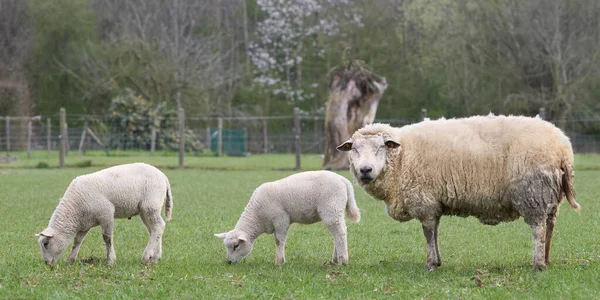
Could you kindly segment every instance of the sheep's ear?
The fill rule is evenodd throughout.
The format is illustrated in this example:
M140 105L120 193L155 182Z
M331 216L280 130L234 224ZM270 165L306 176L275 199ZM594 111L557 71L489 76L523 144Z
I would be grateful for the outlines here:
M225 238L227 234L227 232L223 232L225 233L214 234L214 236L221 239L225 239Z
M52 238L55 234L56 233L54 229L50 228L46 228L40 233L35 235L38 236L43 236L48 238Z
M246 235L241 235L237 238L241 241L242 241L246 242L247 240L247 239Z
M400 143L397 142L391 139L386 139L384 142L387 147L391 149L394 149L400 147Z
M352 149L353 141L351 140L349 140L336 147L337 150L340 151L350 151Z

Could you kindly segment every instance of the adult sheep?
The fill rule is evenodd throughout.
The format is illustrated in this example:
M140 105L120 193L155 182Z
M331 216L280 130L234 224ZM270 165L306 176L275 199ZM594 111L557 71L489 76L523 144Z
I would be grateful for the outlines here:
M337 147L341 151L349 151L350 171L365 191L375 198L385 202L388 215L401 222L416 218L421 222L427 245L426 269L432 270L441 265L441 259L438 247L438 229L440 217L444 215L475 216L482 224L493 225L523 217L532 230L534 248L533 255L533 270L543 270L550 261L551 240L559 205L565 195L572 209L579 210L573 185L573 151L568 138L557 128L550 123L537 118L517 116L496 116L491 115L457 119L427 121L398 128L383 124L368 125L355 132L350 140Z
M162 253L162 236L165 226L165 222L161 217L162 206L165 205L165 219L170 221L173 204L170 184L168 178L158 169L150 165L142 163L134 163L111 167L97 172L76 177L69 186L50 219L48 227L37 235L43 258L46 263L56 262L73 237L75 237L72 250L68 258L68 263L75 260L84 237L91 228L100 225L107 252L107 261L109 265L114 263L116 259L113 243L114 218L129 218L139 214L149 234L149 241L143 255L143 263L154 263L161 259Z
M332 263L343 264L348 263L347 230L344 215L344 210L352 222L360 221L360 213L355 201L353 185L344 177L331 171L309 171L295 174L279 180L262 184L253 193L245 209L233 230L214 235L223 240L227 251L227 259L229 263L238 262L252 251L254 242L263 233L273 234L276 242L276 264L283 264L285 260L285 246L290 223L310 224L322 221L334 238L334 248L332 258Z

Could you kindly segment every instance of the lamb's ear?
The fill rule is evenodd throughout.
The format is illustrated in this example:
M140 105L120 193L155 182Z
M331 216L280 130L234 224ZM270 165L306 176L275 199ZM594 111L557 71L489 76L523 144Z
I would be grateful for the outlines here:
M214 234L214 236L221 239L225 239L225 238L227 234L227 232L223 232L225 233Z
M336 147L337 150L340 151L350 151L352 148L353 141L351 140L349 140Z
M400 143L397 142L391 139L385 139L384 143L388 148L393 149L400 147Z
M241 242L242 241L246 242L247 240L247 238L245 234L241 234L238 238Z
M38 236L42 236L46 237L51 238L55 235L56 231L52 228L49 228L49 227L45 229L40 233L35 235Z

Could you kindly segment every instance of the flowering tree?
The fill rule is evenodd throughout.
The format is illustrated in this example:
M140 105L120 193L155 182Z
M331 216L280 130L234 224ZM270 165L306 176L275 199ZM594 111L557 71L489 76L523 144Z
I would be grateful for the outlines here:
M314 99L315 95L314 91L318 88L317 76L312 76L310 80L303 79L302 68L303 62L309 58L314 62L325 56L325 49L321 40L341 35L341 27L348 25L362 26L360 13L352 6L351 0L258 0L257 3L265 15L265 19L257 24L257 41L249 45L249 54L253 64L256 68L254 81L262 88L266 89L274 95L282 95L291 106L307 100ZM266 109L268 111L268 103Z

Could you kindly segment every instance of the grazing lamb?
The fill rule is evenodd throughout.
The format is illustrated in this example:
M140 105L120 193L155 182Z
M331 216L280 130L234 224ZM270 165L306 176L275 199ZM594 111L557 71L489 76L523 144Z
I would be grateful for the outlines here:
M483 224L492 225L522 217L532 230L534 248L533 255L533 270L543 270L550 261L551 240L559 205L565 195L572 209L579 210L573 185L573 154L571 144L563 132L548 122L534 118L514 116L496 116L490 115L470 118L426 121L396 129L385 124L370 124L355 132L350 140L337 147L341 151L349 151L350 171L363 188L375 198L385 202L388 215L401 222L416 218L421 222L427 245L427 258L425 267L431 271L442 264L438 248L438 228L441 215L474 216Z
M215 234L216 237L223 239L227 252L227 259L229 263L238 262L252 251L254 240L263 233L274 234L276 245L276 264L283 264L285 260L285 246L288 230L290 223L311 224L322 220L334 239L333 263L344 264L348 262L347 231L344 215L344 209L352 222L360 222L360 213L355 201L352 184L342 176L330 171L309 171L295 174L273 182L264 183L255 190L234 229L226 233Z
M49 221L48 227L38 234L39 238L38 242L45 262L50 263L56 262L73 237L75 237L72 250L68 258L68 262L73 262L77 257L78 251L85 236L91 228L100 225L107 250L107 261L109 265L115 262L116 257L113 245L113 227L115 218L129 218L139 214L149 234L149 241L143 255L143 263L155 263L162 257L162 236L165 226L165 222L161 217L161 208L165 204L165 217L167 221L171 219L171 214L173 205L170 184L167 177L158 169L150 165L142 163L134 163L111 167L97 172L76 177L70 184Z

